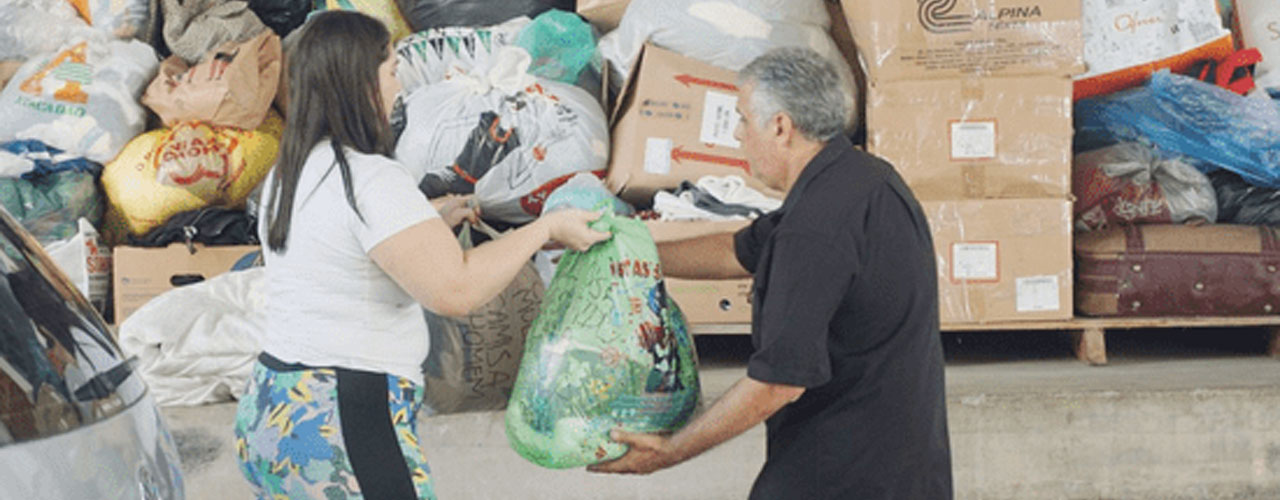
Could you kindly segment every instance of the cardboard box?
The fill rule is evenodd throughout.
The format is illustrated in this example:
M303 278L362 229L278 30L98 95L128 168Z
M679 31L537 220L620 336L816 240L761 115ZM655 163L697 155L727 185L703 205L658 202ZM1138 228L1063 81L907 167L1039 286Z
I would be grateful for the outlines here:
M114 249L114 285L115 323L120 324L131 314L151 299L178 286L198 282L229 271L238 265L248 265L244 261L252 258L251 254L260 250L260 246L212 246L194 245L194 255L184 244L175 244L162 248L151 248L120 246Z
M585 19L600 30L601 34L605 34L617 28L626 9L631 0L578 0L576 4L576 12Z
M892 163L921 200L985 199L990 198L1065 198L1071 194L1070 180L1072 152L1072 82L1064 77L1027 77L992 79L932 80L873 84L868 104L868 150Z
M930 223L935 246L939 286L940 317L943 324L1070 319L1073 315L1073 291L1071 203L1063 199L1025 199L1021 200L978 200L921 202Z
M1048 75L1070 76L1083 70L1081 8L1080 1L1034 0L931 0L895 1L841 0L845 16L867 67L867 72L873 82L978 76Z
M665 282L667 291L683 312L688 324L727 324L751 322L751 279L723 280L690 280L667 278ZM676 222L648 221L647 225L656 242L676 241L711 234L735 232L747 225L748 221L721 221Z
M647 205L657 190L677 188L684 179L693 181L705 175L737 175L746 179L748 186L779 198L783 197L751 177L749 165L738 142L733 136L739 117L735 109L737 102L736 72L709 65L651 45L645 45L611 117L613 148L606 182L628 202Z

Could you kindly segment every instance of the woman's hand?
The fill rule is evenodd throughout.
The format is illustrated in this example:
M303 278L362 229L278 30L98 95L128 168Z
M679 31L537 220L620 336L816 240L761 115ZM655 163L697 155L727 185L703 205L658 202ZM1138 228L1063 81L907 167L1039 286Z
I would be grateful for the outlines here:
M542 215L538 221L547 224L550 239L563 245L568 248L579 251L586 251L596 243L609 239L612 234L591 229L587 225L602 216L603 212L591 212L578 209L565 209Z
M433 199L431 202L448 227L455 228L465 220L478 224L480 212L479 207L472 205L473 195L456 195L450 194Z

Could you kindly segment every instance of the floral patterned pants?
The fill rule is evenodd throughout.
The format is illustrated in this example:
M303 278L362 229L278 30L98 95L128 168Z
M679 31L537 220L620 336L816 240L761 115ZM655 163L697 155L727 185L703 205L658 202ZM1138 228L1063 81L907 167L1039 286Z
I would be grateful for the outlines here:
M430 470L416 436L416 417L424 395L418 383L392 375L335 368L320 368L284 363L264 352L255 365L249 387L239 403L234 429L240 469L260 499L389 500L434 499Z

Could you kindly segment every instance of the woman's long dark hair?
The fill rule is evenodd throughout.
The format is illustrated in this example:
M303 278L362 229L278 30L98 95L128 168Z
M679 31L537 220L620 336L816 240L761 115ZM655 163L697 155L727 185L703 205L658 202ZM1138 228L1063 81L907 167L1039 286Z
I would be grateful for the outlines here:
M378 66L388 57L390 35L382 23L367 15L349 11L330 11L316 14L302 27L303 31L287 58L289 112L281 143L281 149L270 190L271 200L264 223L269 224L268 249L284 253L302 169L315 145L326 138L330 140L343 183L347 202L363 222L354 198L350 168L343 149L349 147L360 153L390 155L393 147L387 119L390 110L384 110L379 91Z

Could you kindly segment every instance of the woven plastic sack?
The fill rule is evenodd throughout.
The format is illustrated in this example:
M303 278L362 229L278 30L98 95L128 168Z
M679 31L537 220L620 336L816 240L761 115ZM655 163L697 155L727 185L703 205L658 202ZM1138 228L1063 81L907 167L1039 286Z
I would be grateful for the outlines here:
M553 8L573 12L575 5L574 0L395 0L414 31L423 31L437 28L452 27L480 27L497 25L521 16L533 18L545 11Z
M1218 207L1214 188L1208 177L1191 166L1175 158L1167 159L1159 158L1151 148L1137 143L1123 143L1113 146L1075 155L1073 165L1073 193L1078 201L1074 204L1076 229L1082 231L1103 229L1120 224L1180 223L1191 221L1211 223L1217 220Z
M630 2L618 28L601 38L598 49L613 71L610 81L615 90L623 83L645 43L650 43L722 68L739 71L753 60L774 48L787 47L808 47L832 62L844 82L852 88L854 78L851 69L829 34L830 19L823 0L650 0Z
M700 390L695 349L680 310L665 291L656 247L643 222L606 214L591 225L594 229L612 231L612 238L583 252L568 251L562 258L538 316L529 332L518 378L506 414L506 433L513 449L529 461L549 469L580 467L618 458L627 448L608 439L610 429L650 433L676 430L686 424L698 404Z
M514 45L517 37L531 21L526 17L519 17L498 25L478 28L464 27L437 28L412 34L397 43L396 52L398 59L397 77L402 85L402 95L409 95L422 86L441 82L453 76L472 73L473 69L487 67L494 54L501 48Z
M102 163L112 160L130 139L144 132L146 111L138 102L143 90L155 75L158 66L154 49L140 41L89 40L69 43L60 51L29 60L0 93L0 141L19 139L35 139L57 148Z
M1120 142L1138 142L1153 146L1164 156L1182 156L1204 173L1221 168L1233 171L1255 185L1280 188L1280 107L1270 100L1244 97L1227 90L1184 76L1163 71L1155 73L1148 85L1105 96L1077 101L1075 107L1076 151L1087 151Z
M421 180L420 188L431 198L447 194L474 194L486 219L516 224L530 222L542 212L539 197L545 198L547 184L579 172L605 170L608 158L609 133L604 112L595 97L577 87L528 75L529 56L521 48L506 46L488 71L480 71L480 75L465 75L419 89L406 99L407 124L395 150L396 158Z
M283 123L279 115L272 112L257 130L245 130L229 127L215 127L195 122L185 123L171 129L162 129L146 133L132 141L117 159L107 165L101 179L109 202L106 232L110 241L120 241L127 234L142 236L174 215L208 206L242 207L247 197L266 175L277 158Z
M316 0L316 10L353 10L366 14L384 23L389 31L393 43L411 34L413 31L402 15L399 8L394 0Z
M519 271L514 279L499 295L464 318L444 317L424 309L430 337L430 352L423 366L425 378L425 403L431 414L445 414L465 412L500 410L506 408L518 371L527 333L538 312L544 296L544 286L531 260ZM471 224L465 221L459 239L463 249L472 249ZM477 229L495 239L501 236L481 222Z
M96 29L105 31L118 38L132 38L143 34L150 15L150 6L148 0L68 0L85 21Z

